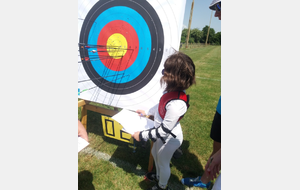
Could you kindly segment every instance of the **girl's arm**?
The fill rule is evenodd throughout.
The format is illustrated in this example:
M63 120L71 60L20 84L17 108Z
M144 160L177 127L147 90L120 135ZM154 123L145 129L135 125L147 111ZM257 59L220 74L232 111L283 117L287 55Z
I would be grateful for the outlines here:
M187 110L187 107L185 102L181 100L171 100L166 106L166 112L165 117L161 124L158 128L154 128L150 130L143 131L139 132L142 134L134 134L135 137L139 136L139 140L141 140L141 138L144 140L150 139L155 140L158 138L156 134L156 129L160 137L164 138L171 134L162 129L162 126L166 129L170 131L175 127L177 123L179 118L183 115L184 115Z

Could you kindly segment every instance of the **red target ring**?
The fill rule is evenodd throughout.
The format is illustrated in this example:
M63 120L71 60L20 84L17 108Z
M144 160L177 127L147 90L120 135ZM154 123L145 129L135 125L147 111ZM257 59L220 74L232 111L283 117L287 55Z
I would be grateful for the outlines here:
M111 47L107 46L104 51L98 48L98 53L99 57L104 65L108 68L115 71L122 71L130 67L134 62L139 52L139 43L138 36L135 30L131 25L124 21L120 20L116 20L109 23L103 28L99 34L97 45L106 45L110 43L113 45ZM127 47L115 47L119 51L125 51L123 52L115 52L116 57L112 56L113 53L109 53L108 50L114 51L114 43L108 41L112 39L110 39L115 33L124 37L127 43ZM122 55L122 58L121 58L116 55ZM112 59L107 59L108 56ZM119 44L116 42L117 46Z

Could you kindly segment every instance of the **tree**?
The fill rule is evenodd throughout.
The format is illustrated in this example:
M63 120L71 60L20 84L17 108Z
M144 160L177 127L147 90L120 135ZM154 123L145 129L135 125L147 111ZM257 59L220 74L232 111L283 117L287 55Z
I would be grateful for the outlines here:
M197 28L193 29L192 28L190 32L189 43L205 43L207 35L208 27L209 26L205 26L202 30L202 31ZM208 43L212 44L221 45L221 32L219 32L215 34L215 30L212 28L210 28L209 36L208 39ZM186 43L186 40L188 29L187 30L186 28L182 30L181 39L181 43Z
M184 29L182 30L181 39L181 43L186 43L186 41L188 29ZM190 43L195 43L195 38L192 34L192 31L190 31L189 42Z
M217 45L221 45L221 32L217 32L214 37L213 42L213 43Z
M195 41L193 37L189 37L189 43L195 43Z
M186 28L182 30L181 39L181 43L185 43L186 41L186 40L188 29L186 29Z
M203 34L202 32L202 35L201 40L200 38L201 43L205 43L206 42L207 34L209 26L206 25L202 30ZM215 32L216 31L212 28L210 28L208 39L207 43L212 43L213 37L214 39Z
M200 43L200 40L202 35L202 31L201 31L197 28L191 30L191 35L189 35L193 38L195 43Z

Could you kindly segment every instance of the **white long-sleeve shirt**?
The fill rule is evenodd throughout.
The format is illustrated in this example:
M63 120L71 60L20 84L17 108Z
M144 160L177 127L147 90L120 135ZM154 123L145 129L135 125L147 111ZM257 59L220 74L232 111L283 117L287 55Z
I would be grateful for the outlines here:
M174 135L179 136L177 135L182 135L182 129L180 124L178 121L179 118L186 113L187 109L186 103L184 101L180 100L171 100L166 106L166 112L165 117L163 120L160 116L158 110L158 106L159 104L156 105L148 111L147 115L154 115L154 128L158 128L158 132L161 137L165 139L170 138L174 138L168 133L166 133L160 126L162 122L164 126L164 127L170 130ZM143 140L148 140L149 138L149 132L148 130L147 131L143 131L141 132ZM151 132L152 138L157 139L156 132L156 130L151 130Z

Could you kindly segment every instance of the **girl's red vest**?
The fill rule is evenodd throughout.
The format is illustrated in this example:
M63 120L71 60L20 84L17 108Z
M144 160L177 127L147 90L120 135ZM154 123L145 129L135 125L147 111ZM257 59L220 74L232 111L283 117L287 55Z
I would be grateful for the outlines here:
M188 109L189 107L189 95L187 95L182 91L172 91L174 92L169 92L164 94L161 98L159 102L158 110L160 115L162 119L164 119L166 111L166 108L165 108L169 101L170 102L172 100L183 100L186 104ZM184 115L182 115L179 119L178 121L180 121Z

